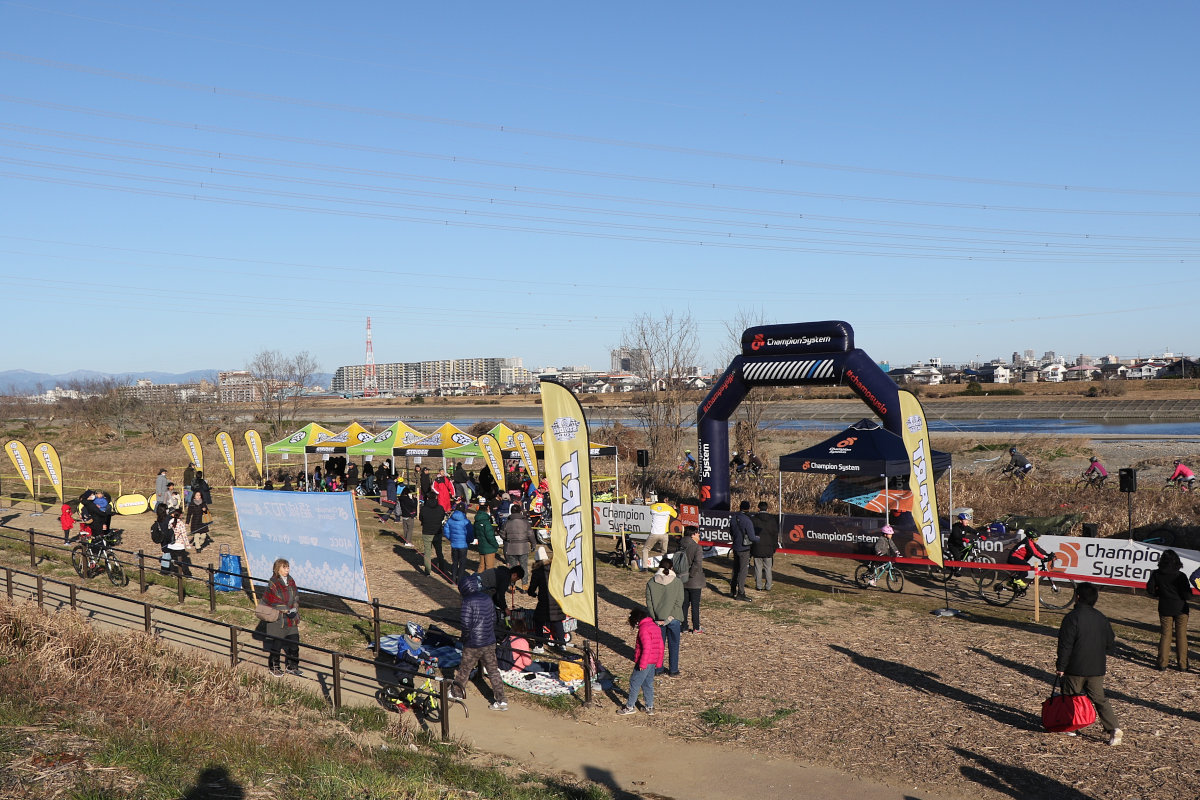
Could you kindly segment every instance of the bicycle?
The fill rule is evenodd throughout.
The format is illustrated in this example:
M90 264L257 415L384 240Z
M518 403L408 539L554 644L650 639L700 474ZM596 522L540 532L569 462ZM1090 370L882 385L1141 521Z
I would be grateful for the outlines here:
M71 563L77 574L86 580L103 572L114 586L122 587L128 584L129 580L119 560L113 551L113 545L119 544L123 530L112 530L107 533L96 536L81 536L81 541L71 549Z
M1026 595L1032 587L1022 573L1005 570L994 570L982 569L977 571L976 579L978 595L988 604L1003 607ZM1070 606L1074 601L1076 584L1074 580L1062 575L1055 575L1048 570L1036 578L1040 583L1038 590L1039 601L1042 607L1052 610L1058 610Z
M1088 473L1084 472L1075 482L1074 487L1077 491L1089 489L1100 490L1104 487L1108 476L1095 472Z
M962 557L951 559L962 562L983 563L987 560L982 553L978 543L988 537L980 532L975 539L968 540ZM928 566L928 577L939 582L947 582L960 574L962 568L932 565Z
M401 713L406 710L412 710L414 714L431 722L439 722L441 718L441 708L439 688L433 678L435 666L426 664L424 674L412 675L411 684L392 684L384 686L376 692L376 698L385 705ZM416 682L418 678L422 678L419 687ZM456 698L451 697L453 701L462 702Z
M1010 481L1017 485L1023 485L1030 471L1013 464L1009 464L1000 470L999 477L1001 481Z
M855 583L861 588L865 589L870 588L872 581L876 581L881 577L885 577L888 590L897 593L902 592L904 585L904 576L895 563L891 561L884 561L876 564L866 563L859 565L854 574Z
M1168 491L1176 489L1182 492L1188 492L1193 490L1194 477L1190 478L1185 478L1182 477L1173 479L1167 478L1163 490Z

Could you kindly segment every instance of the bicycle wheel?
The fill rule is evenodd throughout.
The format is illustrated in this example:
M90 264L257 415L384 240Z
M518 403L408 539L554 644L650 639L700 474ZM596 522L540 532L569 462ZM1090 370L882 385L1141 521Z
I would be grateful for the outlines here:
M889 591L897 593L902 592L904 585L904 577L902 573L899 569L893 567L887 571L886 578L887 587Z
M435 695L423 694L418 696L414 706L429 722L440 722L441 710L439 698Z
M939 567L936 565L929 565L927 568L927 576L930 580L941 583L947 583L953 576L953 569L948 567Z
M121 564L114 554L110 552L105 552L104 559L105 571L111 583L115 586L122 587L128 584L128 578Z
M1074 580L1066 577L1043 575L1039 579L1040 583L1039 590L1039 601L1044 608L1056 610L1066 608L1074 602L1076 585Z
M87 578L87 559L84 545L76 545L71 551L71 562L74 569L81 578Z
M1009 582L1010 573L1008 571L980 569L976 578L979 596L988 604L1002 607L1011 604L1015 598L1015 594Z
M871 565L861 564L856 570L854 576L855 583L862 589L870 588L870 581L873 577L874 569Z

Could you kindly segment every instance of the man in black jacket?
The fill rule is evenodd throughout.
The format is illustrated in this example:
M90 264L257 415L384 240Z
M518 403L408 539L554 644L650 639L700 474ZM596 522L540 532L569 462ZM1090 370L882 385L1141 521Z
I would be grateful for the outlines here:
M746 602L751 600L745 593L745 582L748 571L751 546L759 540L748 513L750 505L748 501L741 501L739 511L732 515L730 522L730 531L733 561L733 569L731 577L731 595L734 599Z
M1094 608L1098 595L1098 588L1092 583L1082 583L1077 586L1075 608L1063 619L1058 638L1056 673L1063 680L1063 693L1071 695L1086 694L1095 706L1101 723L1108 736L1108 744L1114 746L1122 744L1122 732L1104 692L1104 679L1107 653L1112 649L1115 639L1113 629L1105 616Z
M779 545L779 523L777 515L768 512L768 503L764 501L758 503L758 512L753 517L753 525L757 540L752 546L750 553L753 565L756 590L769 592L772 586L773 570L773 557Z

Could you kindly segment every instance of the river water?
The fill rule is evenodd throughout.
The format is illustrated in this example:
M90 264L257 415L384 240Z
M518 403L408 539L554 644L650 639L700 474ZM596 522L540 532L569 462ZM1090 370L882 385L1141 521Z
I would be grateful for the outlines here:
M1200 436L1200 422L1160 422L1140 421L1104 423L1093 420L1049 419L1026 418L1022 419L929 419L930 431L950 433L1052 434L1094 436L1114 435L1129 436ZM804 419L765 422L761 427L773 430L796 430L837 431L846 428L854 420L823 420ZM541 416L506 416L507 423L539 429L543 426ZM455 425L465 429L482 420L481 418L452 418ZM408 423L422 430L436 426L419 420L405 419ZM375 430L381 430L396 420L374 420ZM637 421L630 419L619 419L623 425L637 426ZM589 419L595 424L609 420L589 415ZM495 418L487 418L482 421L495 422Z

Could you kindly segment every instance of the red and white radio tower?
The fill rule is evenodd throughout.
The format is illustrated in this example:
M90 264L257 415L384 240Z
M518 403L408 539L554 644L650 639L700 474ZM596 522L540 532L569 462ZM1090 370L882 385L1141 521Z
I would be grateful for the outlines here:
M363 397L375 397L379 395L373 349L371 325L371 319L367 316L366 329L366 361L363 376Z

